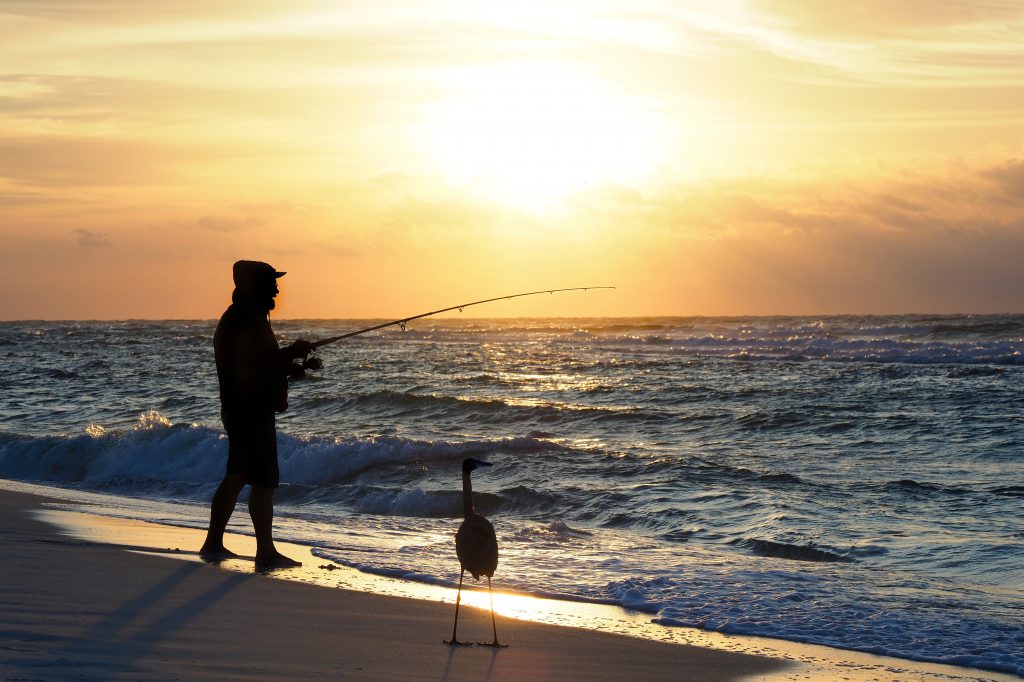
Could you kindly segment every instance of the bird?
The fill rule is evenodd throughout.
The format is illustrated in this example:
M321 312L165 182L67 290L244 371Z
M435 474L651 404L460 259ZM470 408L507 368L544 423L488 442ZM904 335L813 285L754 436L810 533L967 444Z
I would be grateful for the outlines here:
M475 512L472 500L471 472L482 466L491 466L491 463L467 457L462 464L462 475L464 519L455 536L456 552L461 568L452 638L443 642L452 645L465 644L457 640L457 627L462 585L466 570L470 572L475 580L479 580L481 575L488 577L493 634L494 638L493 643L480 643L487 646L502 647L508 646L498 642L493 605L493 593L491 589L491 579L497 567L498 561L498 549L495 531L492 524L483 516Z

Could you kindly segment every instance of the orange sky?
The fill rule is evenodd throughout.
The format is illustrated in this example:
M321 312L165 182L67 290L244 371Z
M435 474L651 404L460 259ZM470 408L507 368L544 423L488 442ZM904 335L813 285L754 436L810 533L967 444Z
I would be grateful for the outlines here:
M147 3L131 0L4 1L0 12L0 319L214 318L230 297L230 264L238 258L261 259L287 271L278 317L396 317L479 298L544 288L615 284L617 291L524 299L474 309L481 316L1024 312L1024 6L1019 2L885 1L836 4L814 0L517 2L504 3L289 0Z

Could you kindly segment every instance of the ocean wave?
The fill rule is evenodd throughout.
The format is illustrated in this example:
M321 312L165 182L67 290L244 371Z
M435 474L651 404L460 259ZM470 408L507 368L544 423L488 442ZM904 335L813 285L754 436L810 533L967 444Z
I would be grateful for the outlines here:
M1017 485L1013 486L1001 486L989 489L989 492L995 495L1014 497L1024 497L1024 486Z
M706 528L677 528L661 534L660 538L669 542L682 543L689 542L690 539L705 532Z
M226 453L226 441L217 430L199 425L172 425L153 411L140 416L138 423L130 429L108 431L94 424L81 435L32 436L0 435L0 475L19 480L72 484L83 484L87 487L108 488L119 483L121 488L163 482L218 480L222 474Z
M69 371L57 368L52 368L41 371L43 375L50 378L60 380L71 380L79 378L80 375L74 371Z
M1017 365L1024 364L1024 339L952 341L876 338L872 339L839 338L833 335L797 334L778 338L771 336L740 337L724 335L685 336L635 336L603 337L596 342L603 346L628 345L650 346L679 355L691 355L697 357L718 357L751 361L775 360L926 364L978 364Z
M653 622L669 626L695 627L731 634L779 638L913 660L963 666L1020 675L1024 672L1024 651L1020 646L1022 630L1004 610L998 618L970 607L977 594L959 593L955 587L918 580L908 585L895 596L872 590L879 578L836 591L834 569L823 563L813 573L778 570L730 571L720 575L714 568L679 579L665 577L621 580L610 583L607 589L626 605L657 614ZM913 608L905 607L905 594L912 595Z
M334 397L323 397L312 400L312 405L336 403L342 406L401 408L413 408L422 407L438 409L460 409L489 412L501 410L509 405L502 399L467 399L451 396L416 393L412 391L394 391L387 388L372 392Z
M538 490L523 485L500 489L497 495L501 501L501 511L511 511L523 515L532 515L550 512L558 508L562 501L560 497L552 493Z
M318 503L330 502L341 503L359 512L388 516L398 516L428 518L455 518L462 515L462 492L455 489L447 490L424 489L416 487L396 487L357 485L349 485L330 489L318 488L313 495ZM533 490L524 486L516 486L495 492L474 491L474 505L477 511L487 516L498 514L534 515L546 513L558 508L559 498L555 495Z
M502 398L470 397L419 393L415 391L397 391L382 389L374 392L313 397L306 402L309 407L333 412L353 408L363 411L377 410L391 414L473 419L486 422L513 422L536 421L548 423L570 420L587 419L602 422L636 421L641 422L656 422L674 419L674 415L651 408L589 405L549 401L528 402L522 403Z
M951 378L961 378L965 379L974 378L1006 378L1009 376L1008 371L1004 366L972 366L957 367L950 370L948 376Z
M956 323L944 323L935 325L931 330L931 334L935 336L980 336L984 337L991 336L1019 335L1024 332L1024 323L1017 320L986 320L984 321L967 321Z
M818 486L790 472L766 471L757 471L749 468L719 463L700 458L692 458L689 465L693 473L702 474L710 474L714 477L720 477L727 480L739 480L763 482L773 484L809 486Z
M673 581L667 578L639 579L628 578L624 580L610 582L606 588L609 594L613 596L617 602L626 608L654 614L658 613L663 607L664 602L653 594L660 594L673 587Z
M881 489L889 491L893 491L905 494L923 494L928 495L939 493L950 495L963 495L975 492L968 488L960 486L944 485L926 482L920 482L913 479L900 479L882 484Z
M696 357L721 357L751 361L772 360L931 364L975 364L1024 365L1024 321L1020 317L904 316L894 317L840 316L823 318L778 317L760 318L639 318L635 320L530 320L519 324L497 321L474 323L447 320L405 332L384 334L390 340L464 343L540 339L556 344L585 342L599 347L636 346Z
M202 484L216 484L223 475L228 441L221 429L199 424L173 424L154 410L141 415L137 424L127 429L108 430L94 424L83 433L75 435L31 436L0 434L0 476L17 480L74 485L89 489L168 494L184 491L186 498L206 498L209 492ZM470 456L484 456L498 451L528 453L566 451L563 445L528 437L457 441L412 439L399 437L341 438L290 435L278 432L278 448L282 479L294 485L316 487L347 480L374 467L463 459Z
M599 500L594 501L594 506L602 506L607 508L593 518L603 529L624 529L635 530L658 534L674 532L679 526L690 524L698 520L698 514L691 510L653 505L653 509L639 512L629 511L609 511L623 506L612 507L610 497L606 492Z
M523 542L539 542L547 544L562 544L580 538L592 537L592 532L569 527L563 520L556 520L549 523L530 526L520 529L511 536L512 540Z
M744 538L737 540L733 540L730 544L743 548L759 556L779 558L799 561L822 562L849 562L853 560L849 556L831 551L812 545L796 545L755 538Z
M1011 485L1007 486L983 487L979 485L956 485L935 483L910 479L900 479L864 487L870 490L876 490L905 497L912 497L926 499L946 497L955 498L969 496L977 496L1024 497L1024 486Z
M453 518L461 514L461 493L453 491L426 491L421 489L361 487L358 491L348 496L355 497L351 505L355 511L379 515L433 518ZM482 504L484 495L478 494L475 499L481 510L490 504Z
M590 324L586 325L586 331L596 334L605 333L617 333L627 331L633 332L638 331L658 331L666 329L678 329L679 323L668 325L670 324L638 321L640 322L628 323L621 322L617 323L595 324Z
M764 411L754 412L742 415L734 420L737 424L745 428L759 431L800 426L807 423L807 413L795 410L787 410L783 411Z

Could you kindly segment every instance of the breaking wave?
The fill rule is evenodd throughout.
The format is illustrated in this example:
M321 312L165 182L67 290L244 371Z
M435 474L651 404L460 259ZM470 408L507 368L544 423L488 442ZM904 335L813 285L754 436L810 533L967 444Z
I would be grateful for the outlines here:
M147 412L129 429L107 430L95 425L76 435L31 436L0 434L0 477L110 491L141 492L199 499L208 497L209 489L222 479L228 443L222 429L199 424L173 424L155 412ZM297 437L278 432L278 447L282 478L293 485L316 487L348 480L361 473L380 466L450 460L455 462L469 456L484 456L493 452L541 452L566 450L562 445L529 437L458 441L413 439L391 436L363 438ZM416 495L400 497L387 502L366 492L366 508L389 506L400 511L413 508ZM429 494L424 494L421 513L429 514ZM513 506L522 495L509 493Z
M711 335L686 337L648 336L609 337L598 340L603 345L634 345L655 347L671 353L701 357L719 357L750 361L773 360L929 364L978 364L1017 365L1024 364L1024 340L981 340L959 341L875 338L865 339L847 339L812 334L808 335L793 335L783 338L768 336L739 337Z
M746 538L729 543L746 549L755 555L801 561L822 562L849 562L853 560L848 556L843 555L811 545L800 545L777 542L754 538Z

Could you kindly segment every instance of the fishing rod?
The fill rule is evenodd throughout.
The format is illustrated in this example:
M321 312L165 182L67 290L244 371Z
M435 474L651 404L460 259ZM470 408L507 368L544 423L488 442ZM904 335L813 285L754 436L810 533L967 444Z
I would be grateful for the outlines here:
M408 322L448 311L457 310L461 312L468 307L496 301L546 293L551 294L558 292L575 291L587 291L593 289L615 289L615 286L594 286L590 287L581 287L535 291L491 298L462 304L391 321L355 331L321 340L311 344L313 350L331 343L391 326L399 326L404 332Z

